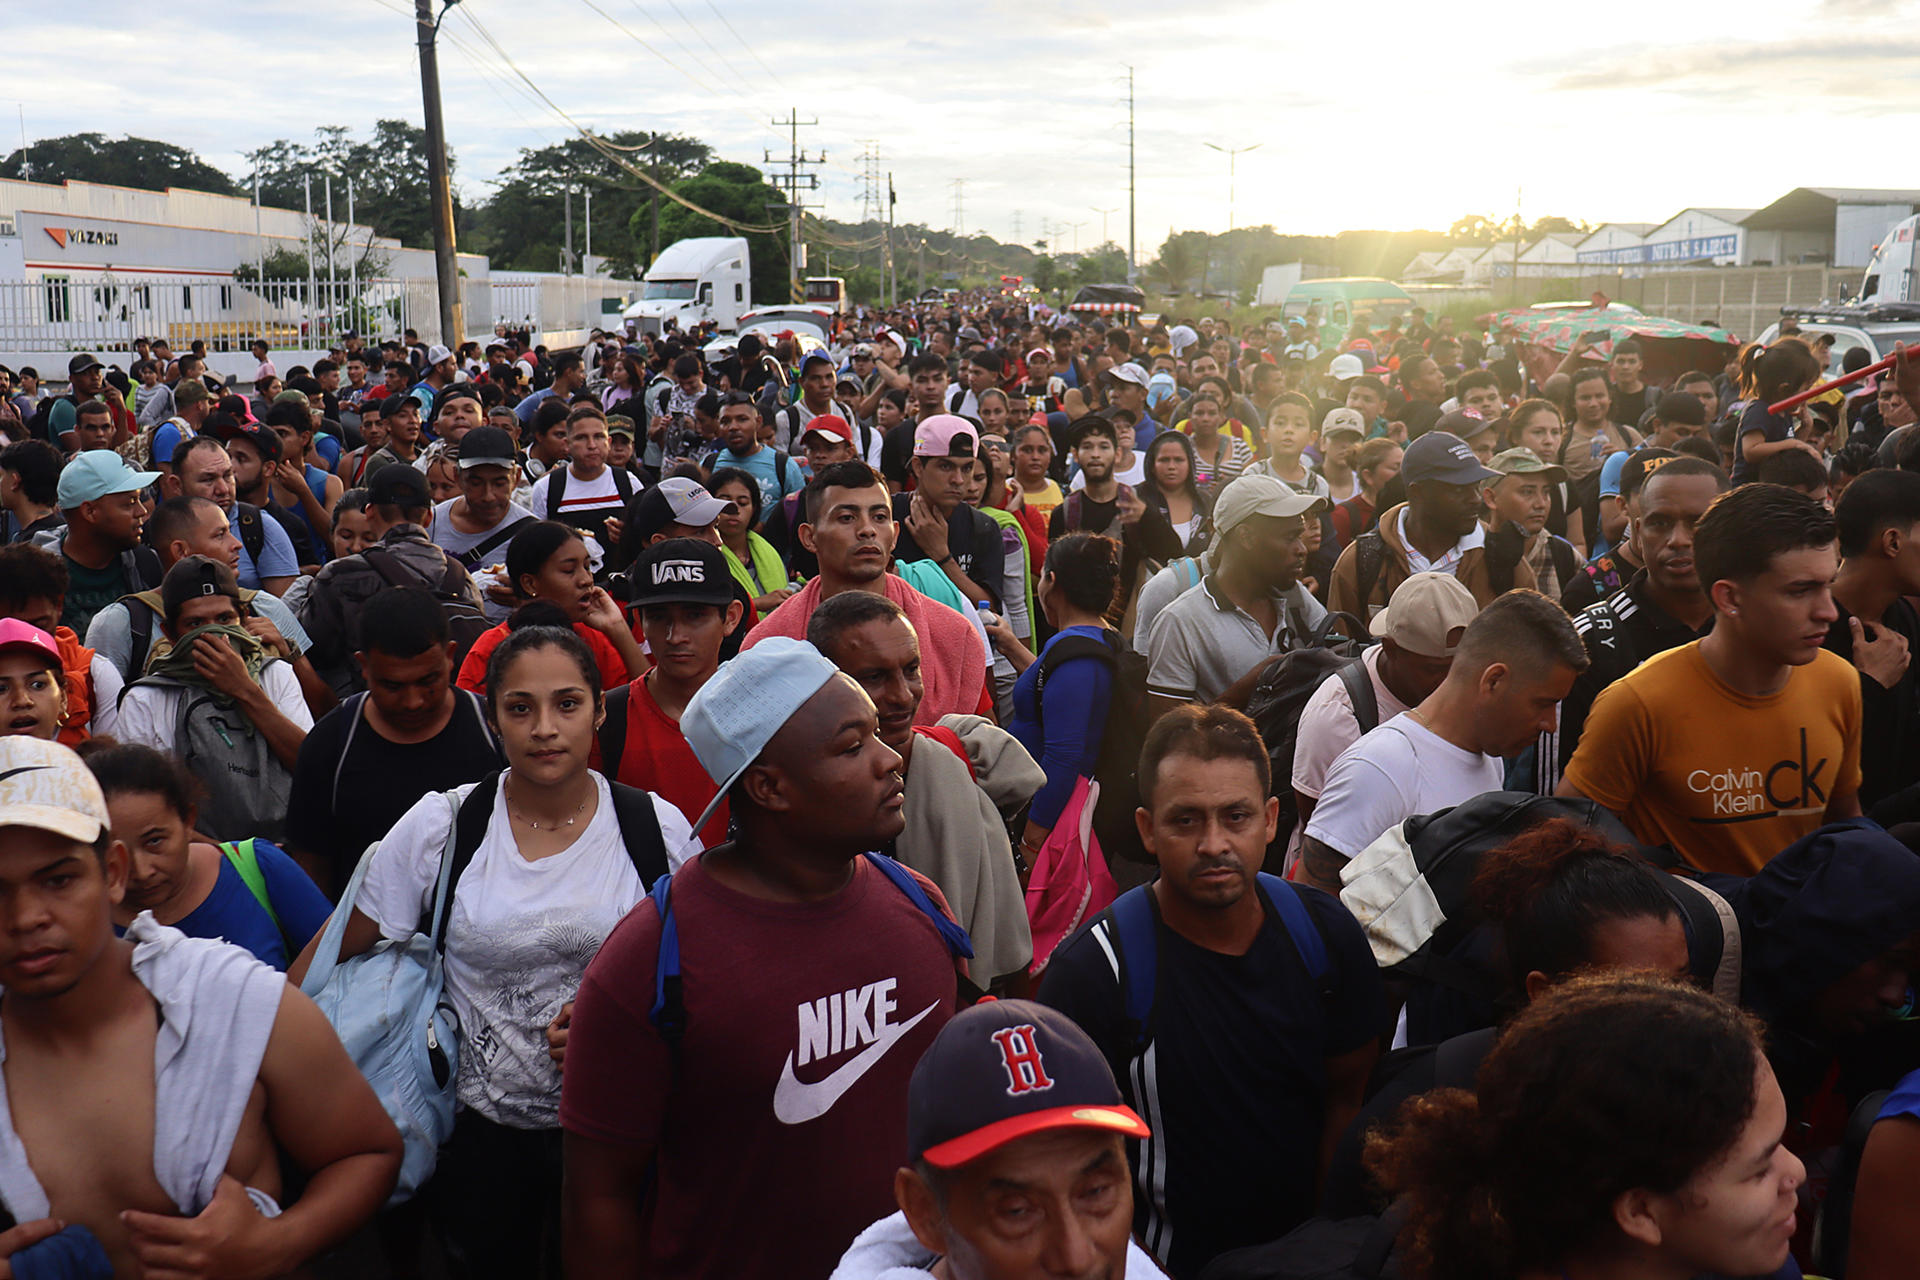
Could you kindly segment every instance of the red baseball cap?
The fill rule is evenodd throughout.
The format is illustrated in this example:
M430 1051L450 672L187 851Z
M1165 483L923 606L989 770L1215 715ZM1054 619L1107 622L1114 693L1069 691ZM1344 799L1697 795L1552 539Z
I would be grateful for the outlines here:
M853 440L852 430L847 422L836 414L820 414L810 419L802 430L801 439L803 446L807 435L820 434L851 444Z

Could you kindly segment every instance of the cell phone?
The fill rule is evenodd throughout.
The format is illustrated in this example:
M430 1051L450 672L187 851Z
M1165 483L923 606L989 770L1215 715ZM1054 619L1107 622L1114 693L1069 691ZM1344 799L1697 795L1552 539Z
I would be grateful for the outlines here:
M1597 345L1611 340L1611 330L1594 330L1583 333L1580 340L1589 345Z

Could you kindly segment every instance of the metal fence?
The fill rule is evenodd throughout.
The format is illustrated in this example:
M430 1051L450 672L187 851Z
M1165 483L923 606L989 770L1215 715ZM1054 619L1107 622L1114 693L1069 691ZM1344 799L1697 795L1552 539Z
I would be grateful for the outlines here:
M1783 266L1775 267L1730 267L1690 270L1589 274L1549 281L1522 281L1523 300L1585 299L1596 291L1652 314L1688 322L1718 324L1744 339L1751 339L1780 317L1781 307L1842 301L1859 290L1862 269L1813 266ZM1511 305L1512 281L1497 281L1493 286L1494 305Z
M244 282L229 277L49 276L37 281L0 282L0 350L130 350L135 337L164 338L178 351L197 339L214 352L243 352L254 339L263 339L273 348L325 349L349 329L372 341L399 336L409 327L425 334L438 332L438 289L433 279L291 280ZM592 278L525 275L460 280L468 333L478 336L502 325L545 333L564 333L617 324L619 303L638 290L633 283Z

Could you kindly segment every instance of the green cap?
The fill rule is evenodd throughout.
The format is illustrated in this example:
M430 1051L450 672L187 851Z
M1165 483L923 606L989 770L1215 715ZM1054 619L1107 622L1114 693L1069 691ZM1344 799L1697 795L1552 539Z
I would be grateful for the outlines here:
M1513 447L1498 454L1491 460L1490 467L1503 477L1520 474L1541 474L1551 483L1558 484L1566 481L1566 472L1562 467L1544 462L1531 449L1524 447Z

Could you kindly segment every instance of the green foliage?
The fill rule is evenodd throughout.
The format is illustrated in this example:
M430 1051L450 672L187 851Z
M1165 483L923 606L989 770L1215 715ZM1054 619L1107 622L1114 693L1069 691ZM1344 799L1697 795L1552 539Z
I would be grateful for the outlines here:
M305 181L311 177L315 214L321 211L323 178L332 175L335 220L346 221L346 181L351 175L355 189L355 218L382 236L393 237L409 248L432 245L432 207L424 130L400 119L377 120L371 136L357 141L343 125L318 128L312 145L281 139L245 154L251 166L247 180L258 174L263 205L303 211L306 206ZM456 218L460 215L456 190Z
M52 183L71 180L157 190L175 187L232 195L241 194L233 180L200 159L194 152L169 143L136 137L110 138L94 131L31 142L24 151L15 148L0 164L0 174L13 179L23 174L23 159L31 163L33 181Z
M574 251L585 254L587 209L582 193L590 190L594 254L608 259L610 274L617 278L637 279L652 259L652 188L581 137L554 146L522 150L518 159L503 172L498 188L472 221L471 248L489 254L495 267L516 270L554 271L564 256L567 190L573 190ZM671 184L705 168L714 157L706 143L680 135L624 131L604 137L631 164L654 173L663 182Z
M720 160L706 165L699 173L670 184L674 191L695 204L738 223L759 227L782 221L782 192L765 182L759 170L744 164ZM787 237L766 232L747 233L752 271L751 301L760 305L783 305L789 296ZM659 214L661 247L683 238L736 235L735 230L671 201L662 201ZM650 233L650 213L636 208L629 229L636 240Z

